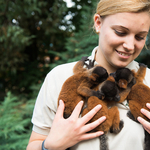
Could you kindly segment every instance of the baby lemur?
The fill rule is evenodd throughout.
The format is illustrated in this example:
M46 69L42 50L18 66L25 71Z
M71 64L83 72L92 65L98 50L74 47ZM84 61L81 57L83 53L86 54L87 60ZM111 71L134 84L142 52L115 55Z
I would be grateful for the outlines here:
M94 96L91 96L88 100L87 104L87 108L84 109L82 115L84 115L90 111L90 110L96 106L96 105L101 104L102 106L101 110L89 121L89 123L94 121L103 116L106 116L107 119L93 130L94 131L104 131L105 134L101 136L100 137L100 150L108 150L107 137L107 132L109 131L116 134L120 132L123 127L123 121L120 121L119 111L116 105L113 106L113 104L118 103L122 103L126 98L130 91L132 87L135 83L134 73L130 70L126 68L120 68L122 69L118 69L113 75L108 77L106 81L110 79L111 77L111 81L112 81L116 84L118 89L118 93L120 98L118 102L113 100L114 101L111 101L107 99L102 100ZM104 84L105 86L105 82L104 80ZM104 89L107 90L107 88ZM116 78L116 83L115 81Z
M131 88L134 83L134 78L132 73L129 69L125 69L119 70L115 73L112 75L108 75L107 71L103 67L96 65L98 66L94 66L93 67L94 63L89 61L89 64L85 63L86 60L88 60L86 56L82 60L77 62L73 69L74 75L68 78L64 83L61 90L58 100L61 99L63 100L65 104L64 117L66 118L70 116L73 110L79 101L83 100L86 104L84 108L83 109L82 116L89 112L92 108L98 104L102 104L102 109L89 121L92 122L100 117L104 115L108 118L108 119L92 131L96 131L101 130L106 134L110 129L112 133L119 133L123 126L123 122L121 121L120 120L118 108L115 106L108 108L112 102L120 102L124 101L125 97L129 92ZM105 136L100 136L101 146L101 150L106 150L108 149ZM86 65L88 69L82 67ZM115 78L116 79L118 84L116 84ZM128 76L130 78L125 78Z
M83 68L84 64L84 63L87 58L83 58L83 59L77 62L73 69L74 75L73 75L66 80L63 85L59 95L58 100L62 99L63 100L65 104L64 117L66 118L70 116L73 110L78 103L78 102L82 100L85 102L86 102L87 98L91 96L95 96L103 100L104 94L103 92L98 90L96 91L93 89L108 78L108 75L107 70L100 66L96 66L89 69Z
M137 72L136 74L135 72L136 83L132 88L127 98L128 102L129 102L129 106L130 110L127 115L128 115L128 117L137 122L137 117L139 116L143 118L149 122L150 122L150 119L148 118L139 111L143 108L149 111L150 110L146 107L146 103L150 103L150 88L143 83L144 78L146 73L146 66L143 64L139 64L140 67L139 68ZM150 135L145 129L145 146L144 150L150 150Z

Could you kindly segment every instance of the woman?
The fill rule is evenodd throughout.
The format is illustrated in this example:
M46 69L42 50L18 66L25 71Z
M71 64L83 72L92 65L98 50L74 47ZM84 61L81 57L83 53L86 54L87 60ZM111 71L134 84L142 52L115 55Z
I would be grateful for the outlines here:
M104 116L95 121L94 123L86 124L101 107L100 105L96 106L91 112L81 118L79 116L83 102L79 102L72 114L67 120L63 118L64 103L61 99L57 110L57 99L62 86L64 82L69 76L74 75L72 70L75 62L67 64L61 65L55 68L48 74L40 91L36 102L32 120L33 126L33 130L28 145L27 150L39 150L43 149L56 150L64 150L71 147L71 150L81 150L85 149L90 150L98 150L100 149L98 137L104 133L101 131L94 133L90 133L88 132L103 122L107 118ZM99 45L93 50L92 54L89 58L102 66L107 69L108 73L114 72L121 67L126 67L137 70L139 66L137 62L134 61L143 49L150 26L150 0L101 0L98 4L96 13L94 16L94 25L97 33L99 33ZM116 135L108 133L109 150L143 150L144 138L144 131L143 126L150 134L150 123L139 117L138 120L141 124L136 123L127 117L127 113L126 100L123 105L119 104L117 105L120 113L120 117L124 122L124 126L120 133ZM147 68L146 76L144 81L150 88L150 70ZM150 112L142 109L141 112L150 119ZM150 103L146 105L150 110Z

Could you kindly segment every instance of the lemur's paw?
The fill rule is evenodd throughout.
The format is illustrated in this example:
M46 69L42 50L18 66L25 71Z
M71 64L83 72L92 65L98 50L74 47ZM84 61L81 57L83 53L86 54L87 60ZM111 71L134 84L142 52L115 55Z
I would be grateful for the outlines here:
M127 114L128 117L132 120L138 123L139 123L134 117L132 113L130 112L132 111L128 111Z
M119 127L115 128L111 127L110 129L110 133L118 134L122 129L124 125L124 123L125 122L121 121L120 120Z

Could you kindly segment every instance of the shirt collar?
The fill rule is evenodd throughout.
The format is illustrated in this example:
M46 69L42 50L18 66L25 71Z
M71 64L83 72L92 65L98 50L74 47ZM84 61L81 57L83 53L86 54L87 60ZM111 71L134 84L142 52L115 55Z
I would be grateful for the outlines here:
M92 61L96 60L95 59L95 56L98 49L98 46L96 46L93 50L91 54L91 56L87 57ZM95 65L99 64L95 61L94 64Z

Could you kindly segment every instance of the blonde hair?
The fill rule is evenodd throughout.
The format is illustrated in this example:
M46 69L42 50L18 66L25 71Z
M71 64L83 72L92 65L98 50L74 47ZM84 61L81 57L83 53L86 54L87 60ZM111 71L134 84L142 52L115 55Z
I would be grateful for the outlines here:
M97 6L97 10L96 13L103 17L104 15L104 17L110 15L118 13L127 12L132 12L136 13L146 11L150 14L150 0L100 0L100 1Z
M106 16L116 14L116 13L131 12L135 13L142 12L148 12L150 16L150 0L100 0L100 1L97 6L96 14L99 14L102 18ZM148 49L146 45L145 43L146 50L147 49ZM92 27L95 29L95 26Z

